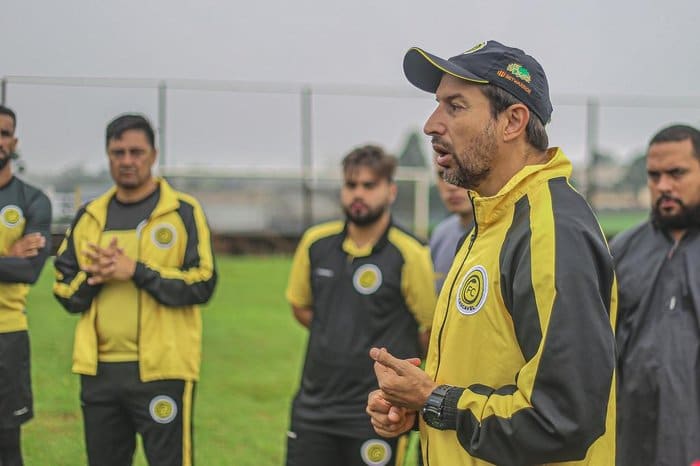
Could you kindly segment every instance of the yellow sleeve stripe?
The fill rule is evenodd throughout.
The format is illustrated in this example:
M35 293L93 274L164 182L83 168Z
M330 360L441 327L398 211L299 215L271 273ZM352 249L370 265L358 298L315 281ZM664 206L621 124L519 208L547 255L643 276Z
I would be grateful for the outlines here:
M80 271L70 283L65 283L56 281L53 287L53 291L56 295L67 299L73 296L78 289L87 278L87 274L83 271Z
M304 233L299 243L295 252L290 271L286 290L285 297L290 304L300 307L310 307L313 303L313 299L310 278L310 267L309 250L312 244L322 238L341 233L344 227L344 223L340 221L334 221L312 227Z
M534 357L523 366L519 373L517 382L518 390L511 394L492 394L487 405L479 405L477 411L473 411L476 416L481 413L484 417L494 415L503 418L510 418L518 411L522 409L531 408L531 399L549 327L549 323L556 296L555 277L556 244L555 229L555 222L553 214L551 194L548 189L542 189L530 194L530 206L537 206L530 209L530 227L531 233L530 244L531 274L532 288L535 294L535 300L542 338ZM460 402L472 406L476 399L469 399L473 396L468 389Z
M411 236L397 228L393 227L389 230L388 240L398 248L404 260L402 272L401 285L402 293L407 305L419 324L421 332L431 328L436 304L436 297L434 283L434 271L429 248Z

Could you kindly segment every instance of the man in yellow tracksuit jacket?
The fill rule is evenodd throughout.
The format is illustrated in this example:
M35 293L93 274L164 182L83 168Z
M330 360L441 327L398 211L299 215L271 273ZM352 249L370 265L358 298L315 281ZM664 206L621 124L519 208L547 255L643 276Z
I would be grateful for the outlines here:
M21 426L34 417L30 362L30 347L26 304L30 288L38 279L51 250L51 204L49 198L40 190L14 175L11 161L17 157L15 150L19 140L16 136L17 117L13 109L0 105L0 466L21 466L23 462L21 447Z
M413 85L436 94L438 106L425 124L445 180L468 189L474 208L475 228L458 252L438 299L425 372L379 348L370 350L381 389L370 394L367 409L377 433L390 437L411 428L419 416L425 466L529 465L552 464L607 466L615 464L615 328L617 291L611 256L597 221L584 199L570 186L571 164L559 148L549 148L545 128L552 111L545 74L537 60L521 51L490 40L446 61L415 47L404 58L404 71Z
M140 115L122 115L108 124L106 140L111 172L116 186L80 209L66 235L55 260L56 276L54 295L69 312L82 314L76 328L72 370L81 375L81 394L88 458L90 465L131 465L137 431L142 434L144 449L150 464L192 465L192 409L194 385L199 376L202 328L199 305L208 301L217 281L208 226L199 203L192 197L174 190L166 181L152 176L151 168L155 160L154 133L148 121Z

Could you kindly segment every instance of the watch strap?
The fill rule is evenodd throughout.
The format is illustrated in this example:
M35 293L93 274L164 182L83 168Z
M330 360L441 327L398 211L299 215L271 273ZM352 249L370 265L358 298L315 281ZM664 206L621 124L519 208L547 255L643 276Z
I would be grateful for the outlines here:
M457 416L458 412L457 405L458 401L464 390L463 388L446 385L440 385L433 390L425 404L421 412L424 421L430 426L441 430L456 429Z

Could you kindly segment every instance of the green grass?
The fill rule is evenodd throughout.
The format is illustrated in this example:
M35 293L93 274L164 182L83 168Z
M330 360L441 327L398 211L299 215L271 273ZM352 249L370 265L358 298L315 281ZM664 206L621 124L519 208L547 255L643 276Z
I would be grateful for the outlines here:
M194 414L195 428L195 459L198 466L261 466L282 464L290 402L297 386L307 333L294 320L283 296L290 260L282 257L218 257L219 283L212 301L203 310L204 332L202 373L197 389ZM70 370L74 327L77 317L66 313L53 298L51 291L53 269L48 262L41 279L31 290L28 305L32 354L32 368L35 405L35 418L23 428L23 448L26 466L73 466L86 464L79 399L79 379ZM134 464L146 465L139 451Z
M195 411L195 455L198 466L262 466L282 464L290 401L297 387L307 333L294 320L283 295L291 259L284 257L218 257L219 283L213 299L203 310L204 332L202 373L196 392ZM78 377L70 372L74 325L78 317L66 313L53 298L51 291L53 268L48 263L40 280L31 290L28 305L32 351L32 367L36 417L23 428L23 448L26 466L73 466L86 464L79 399ZM613 234L630 227L647 217L648 213L602 213L598 216L606 234ZM141 466L146 464L140 451L134 464Z
M611 237L618 233L636 225L649 218L649 213L648 209L643 211L623 211L619 212L609 211L601 211L596 213L601 226L607 237Z

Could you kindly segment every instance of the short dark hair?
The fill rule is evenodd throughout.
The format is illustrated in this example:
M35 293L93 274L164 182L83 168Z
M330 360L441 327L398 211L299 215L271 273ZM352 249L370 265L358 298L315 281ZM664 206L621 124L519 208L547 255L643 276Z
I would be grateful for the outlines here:
M119 139L122 137L123 133L129 130L138 130L144 132L152 148L155 148L155 134L152 126L148 119L144 116L139 114L124 114L115 118L107 125L106 132L106 146L108 146L111 139Z
M492 117L495 118L513 104L524 104L519 99L501 88L491 84L485 84L478 87L490 102ZM546 132L545 126L536 113L530 110L530 117L526 129L526 138L529 144L539 150L544 151L548 149L549 145L548 136Z
M343 158L342 164L344 174L354 171L360 167L367 167L379 177L392 183L397 164L397 158L387 153L380 147L373 145L366 145L354 149Z
M652 137L649 143L649 146L656 143L671 142L680 142L689 139L692 144L695 158L700 159L700 130L688 125L677 124L665 128L661 130Z
M16 129L17 125L17 120L15 112L11 109L10 108L3 105L0 105L0 115L6 115L8 116L12 119L13 123L13 129Z

